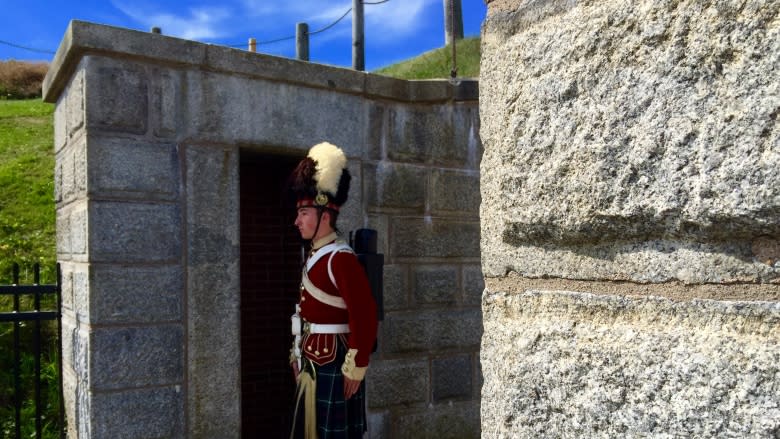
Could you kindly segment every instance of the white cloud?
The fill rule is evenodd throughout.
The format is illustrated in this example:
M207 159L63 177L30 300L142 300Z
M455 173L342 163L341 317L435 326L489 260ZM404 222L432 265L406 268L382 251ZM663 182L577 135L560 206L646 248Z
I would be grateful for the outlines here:
M187 9L185 14L179 15L161 11L157 7L147 3L137 3L129 4L112 1L114 6L132 19L148 28L156 26L161 28L164 34L182 38L196 40L218 38L231 35L232 31L228 24L232 15L231 9L224 7L195 7Z

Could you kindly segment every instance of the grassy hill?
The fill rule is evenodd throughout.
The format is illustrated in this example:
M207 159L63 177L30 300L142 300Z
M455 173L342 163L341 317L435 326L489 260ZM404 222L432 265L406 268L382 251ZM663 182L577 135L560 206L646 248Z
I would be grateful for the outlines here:
M21 275L31 281L31 269L34 263L40 263L42 268L42 281L54 281L55 247L55 214L53 198L54 174L53 133L53 105L37 100L0 100L0 198L0 284L10 283L12 262L21 264Z
M373 73L405 79L424 79L449 78L452 67L452 49L450 45L421 54L414 58L376 70ZM455 58L457 66L457 76L475 78L479 76L480 51L480 37L473 37L456 41L456 49Z

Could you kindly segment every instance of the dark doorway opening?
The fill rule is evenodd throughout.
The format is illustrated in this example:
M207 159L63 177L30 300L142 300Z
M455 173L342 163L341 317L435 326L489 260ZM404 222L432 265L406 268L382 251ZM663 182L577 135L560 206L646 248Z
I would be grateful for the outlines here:
M294 208L285 198L285 181L301 158L242 151L240 169L241 346L242 436L246 438L288 438L292 414L295 387L289 363L289 352L292 340L290 333L290 316L294 311L300 279L301 251L299 234L293 225L295 215Z

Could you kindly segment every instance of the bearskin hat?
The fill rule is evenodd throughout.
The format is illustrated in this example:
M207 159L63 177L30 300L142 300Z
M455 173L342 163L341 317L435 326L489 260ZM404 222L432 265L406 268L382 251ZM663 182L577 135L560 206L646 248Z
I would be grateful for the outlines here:
M290 177L290 190L296 201L296 207L322 207L338 211L347 200L351 176L346 167L347 159L341 148L327 142L322 142L312 147L307 155L297 166Z

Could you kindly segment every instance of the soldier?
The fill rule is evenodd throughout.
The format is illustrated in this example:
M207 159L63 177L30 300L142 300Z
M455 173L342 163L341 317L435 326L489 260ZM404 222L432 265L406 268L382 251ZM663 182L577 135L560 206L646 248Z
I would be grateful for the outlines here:
M303 239L310 242L310 252L303 268L299 302L292 318L292 328L294 339L290 360L297 383L296 406L291 437L328 439L333 438L362 438L367 428L365 408L365 376L377 331L376 305L364 270L351 248L339 238L336 225L339 210L346 201L351 177L346 167L346 158L342 150L330 143L321 143L311 148L307 157L301 161L291 175L290 188L296 199L297 215L295 223Z

